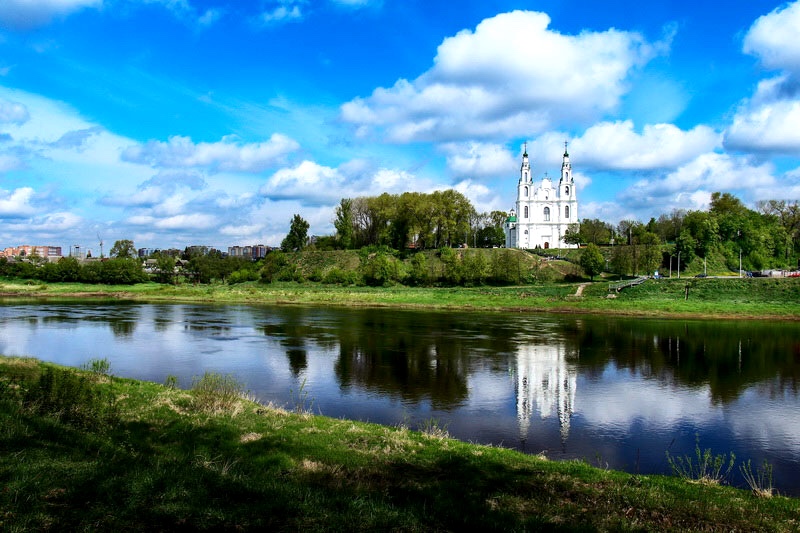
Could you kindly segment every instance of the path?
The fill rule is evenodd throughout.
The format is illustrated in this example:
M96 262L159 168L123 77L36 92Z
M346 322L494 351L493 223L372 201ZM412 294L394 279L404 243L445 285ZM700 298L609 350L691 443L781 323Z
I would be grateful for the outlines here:
M577 297L582 297L582 295L584 288L590 283L583 283L579 285L574 296Z

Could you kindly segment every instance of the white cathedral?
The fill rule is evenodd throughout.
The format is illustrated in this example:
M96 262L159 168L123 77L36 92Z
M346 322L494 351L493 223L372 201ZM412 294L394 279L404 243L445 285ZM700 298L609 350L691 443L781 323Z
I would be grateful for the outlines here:
M526 142L522 160L521 173L518 185L516 205L509 214L505 226L506 247L527 249L540 248L573 248L578 246L565 243L564 238L567 230L570 226L578 223L577 197L566 143L558 185L554 187L553 182L546 174L537 188L532 180Z

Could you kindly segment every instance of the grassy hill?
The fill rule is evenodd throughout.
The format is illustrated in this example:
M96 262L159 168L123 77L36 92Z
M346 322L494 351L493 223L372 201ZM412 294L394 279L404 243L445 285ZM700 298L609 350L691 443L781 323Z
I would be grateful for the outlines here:
M199 377L190 391L110 376L102 361L93 361L84 372L26 359L0 358L0 531L171 531L176 530L307 531L797 531L800 500L751 492L689 477L633 475L597 468L581 461L555 462L514 451L454 441L434 423L417 431L310 415L301 409L292 412L246 400L239 386L228 377L210 374Z

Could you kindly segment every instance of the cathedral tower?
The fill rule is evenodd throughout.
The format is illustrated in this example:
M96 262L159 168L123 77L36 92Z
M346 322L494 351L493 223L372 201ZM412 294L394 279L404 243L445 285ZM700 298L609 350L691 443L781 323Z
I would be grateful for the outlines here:
M512 210L505 225L506 247L530 249L539 248L545 249L554 248L573 248L577 245L568 245L564 241L567 229L572 225L578 223L578 208L576 191L572 169L566 142L563 156L560 177L557 185L545 174L538 187L533 182L526 142L522 159L515 206Z

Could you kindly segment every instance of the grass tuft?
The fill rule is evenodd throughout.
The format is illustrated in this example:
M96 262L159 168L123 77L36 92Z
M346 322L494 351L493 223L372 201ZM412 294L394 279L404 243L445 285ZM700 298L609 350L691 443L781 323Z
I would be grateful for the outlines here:
M192 407L198 411L213 415L222 414L233 414L238 407L245 393L241 384L235 377L229 374L224 375L213 372L206 372L202 377L193 379L192 391Z
M709 484L713 485L722 483L730 473L735 463L735 454L712 454L710 447L702 451L699 444L699 436L696 436L695 458L688 455L672 457L668 450L666 454L667 460L674 474L685 480L703 484Z
M761 466L754 471L750 460L740 465L740 472L754 495L763 498L768 498L772 497L774 492L773 483L773 466L765 459Z

